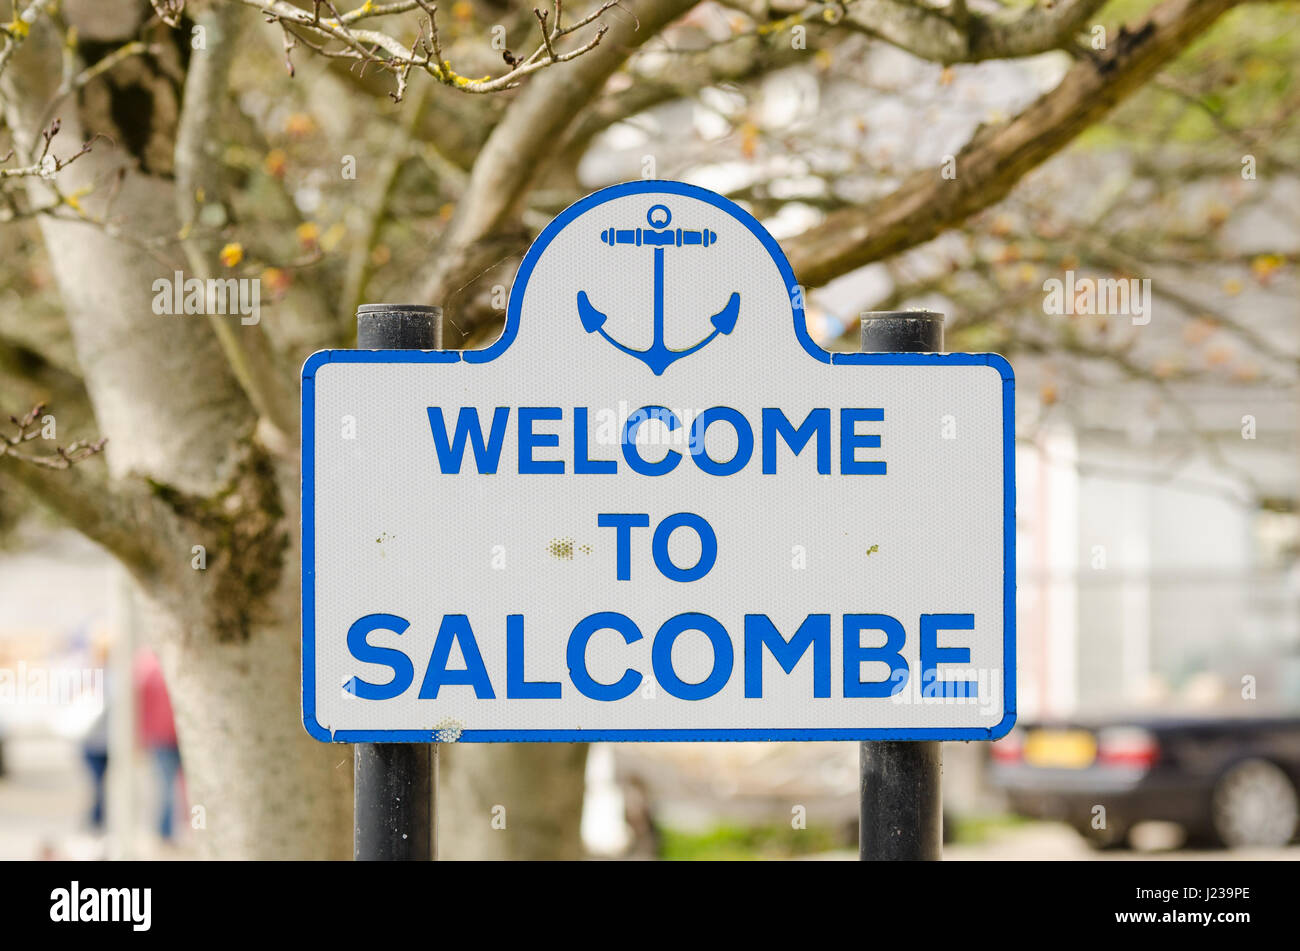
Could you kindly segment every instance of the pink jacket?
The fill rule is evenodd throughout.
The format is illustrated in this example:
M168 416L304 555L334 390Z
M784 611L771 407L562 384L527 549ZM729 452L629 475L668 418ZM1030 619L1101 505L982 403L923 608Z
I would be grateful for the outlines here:
M137 725L141 744L147 748L161 748L177 746L177 739L172 708L158 658L151 650L144 649L137 654L134 671L137 701Z

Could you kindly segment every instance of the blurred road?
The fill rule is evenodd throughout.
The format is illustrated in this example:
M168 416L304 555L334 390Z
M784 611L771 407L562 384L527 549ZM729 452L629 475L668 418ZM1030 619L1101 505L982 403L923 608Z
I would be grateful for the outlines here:
M977 843L946 844L942 853L945 861L1021 861L1025 860L1106 861L1214 860L1223 861L1300 861L1300 843L1283 849L1215 850L1183 850L1176 847L1179 836L1174 830L1153 826L1145 838L1139 835L1138 848L1132 849L1099 851L1091 848L1071 829L1063 824L1035 822L993 833L985 840ZM857 853L849 850L838 850L811 858L838 860L857 860Z
M87 818L92 793L90 778L77 743L60 737L9 737L5 743L6 774L0 778L0 860L65 859L104 859L109 851L105 836L91 832ZM130 856L136 858L191 858L192 849L184 844L168 846L149 833L156 782L148 762L141 759L136 764L135 788L142 793L135 810L136 822ZM182 835L187 831L181 814Z
M1176 834L1160 835L1164 830L1153 827L1147 841L1139 841L1139 849L1097 851L1089 847L1080 836L1067 826L1053 823L1033 823L1022 827L1002 831L979 843L946 845L944 849L944 860L1016 860L1035 859L1058 860L1238 860L1250 861L1271 860L1300 860L1300 844L1283 849L1211 850L1184 850L1170 847L1177 839Z
M5 744L6 775L0 778L0 859L34 859L47 856L62 843L79 848L85 843L71 843L72 838L85 838L83 817L90 803L90 781L81 765L78 747L66 741L9 738Z
M6 744L7 774L0 779L0 860L52 858L103 859L108 851L104 837L90 833L85 818L92 789L75 742L47 737L13 739ZM1094 851L1071 828L1053 823L1026 823L990 830L979 842L948 844L944 850L945 860L1130 860L1203 859L1228 860L1300 860L1300 844L1282 850L1182 851L1175 848L1179 834L1171 827L1149 826L1136 829L1138 850ZM145 761L137 763L136 787L143 795L137 806L133 855L142 858L193 858L193 843L165 846L148 832L154 779ZM832 860L855 860L856 852L839 850L808 857ZM839 805L851 808L852 802L841 796Z

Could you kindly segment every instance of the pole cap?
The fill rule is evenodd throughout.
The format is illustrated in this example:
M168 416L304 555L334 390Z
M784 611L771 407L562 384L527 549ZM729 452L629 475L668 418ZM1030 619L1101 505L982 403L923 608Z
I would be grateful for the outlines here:
M441 307L418 304L397 304L375 303L360 305L357 310L357 346L361 349L435 349L440 345Z
M869 311L860 313L860 349L864 352L939 352L943 350L944 314L926 310L908 310L904 311Z
M397 312L404 313L422 313L441 314L441 308L437 306L414 304L403 304L373 303L360 305L357 309L357 316L382 312L391 313Z

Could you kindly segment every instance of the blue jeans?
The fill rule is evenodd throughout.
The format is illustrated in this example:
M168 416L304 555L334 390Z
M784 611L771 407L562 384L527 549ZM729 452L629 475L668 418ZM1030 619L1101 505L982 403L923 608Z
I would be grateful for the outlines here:
M103 828L105 813L105 776L108 758L108 752L88 749L83 751L85 760L91 772L94 789L94 796L91 809L90 820L92 828L98 831Z
M161 785L161 793L159 817L159 833L163 839L169 839L173 836L176 786L181 764L178 747L174 746L156 747L151 751L158 769Z

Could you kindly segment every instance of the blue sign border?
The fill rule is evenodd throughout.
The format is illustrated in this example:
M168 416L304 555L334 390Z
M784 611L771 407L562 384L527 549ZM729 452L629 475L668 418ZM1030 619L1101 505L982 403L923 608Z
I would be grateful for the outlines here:
M832 366L942 365L949 366L989 365L998 371L1003 381L1004 551L1004 718L990 728L843 729L839 728L779 729L521 730L463 730L459 742L792 741L931 740L995 740L1008 734L1016 720L1015 662L1016 574L1014 371L1004 356L987 353L832 353L819 348L808 333L797 281L781 247L759 222L733 202L710 191L677 181L635 181L602 189L568 207L541 232L524 257L513 283L502 337L484 350L460 351L374 350L326 350L313 353L302 367L302 697L304 726L311 736L321 741L347 743L390 742L433 742L434 730L328 730L315 719L315 374L325 363L483 363L492 361L510 346L518 331L524 289L544 249L570 221L599 204L618 197L647 193L683 195L711 204L740 221L762 242L780 271L792 296L796 337L804 350L817 360Z

